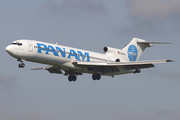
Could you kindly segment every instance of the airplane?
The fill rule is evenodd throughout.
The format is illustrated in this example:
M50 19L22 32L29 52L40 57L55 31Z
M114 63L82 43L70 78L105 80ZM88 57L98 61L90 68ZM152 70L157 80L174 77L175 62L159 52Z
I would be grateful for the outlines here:
M31 70L46 70L50 72L50 73L63 74L69 78L67 79L71 82L77 80L77 76L86 73L92 74L92 80L100 80L102 75L105 76L111 76L114 78L115 75L118 75L132 73L140 73L141 69L155 67L154 64L156 63L160 63L173 62L173 60L166 59L164 60L157 60L137 61L144 51L146 47L151 47L155 44L173 44L169 42L148 42L144 40L137 38L133 38L131 42L122 49L118 49L110 47L104 47L103 50L105 54L74 48L60 45L43 42L39 41L24 39L14 41L9 45L5 48L8 53L19 61L19 68L24 68L25 66L23 61L27 61L39 63L46 64L46 66L40 67L32 67Z

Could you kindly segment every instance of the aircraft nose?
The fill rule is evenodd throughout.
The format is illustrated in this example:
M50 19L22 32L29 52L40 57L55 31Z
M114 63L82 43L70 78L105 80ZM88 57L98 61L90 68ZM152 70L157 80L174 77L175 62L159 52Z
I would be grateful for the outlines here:
M12 51L12 46L10 45L5 48L8 53L11 53Z
M5 48L7 52L9 52L10 46L8 46Z

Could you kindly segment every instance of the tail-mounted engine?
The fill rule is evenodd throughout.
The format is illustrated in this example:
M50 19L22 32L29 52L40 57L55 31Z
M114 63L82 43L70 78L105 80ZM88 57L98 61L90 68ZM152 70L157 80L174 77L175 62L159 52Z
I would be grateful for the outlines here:
M120 62L120 55L125 55L122 51L122 50L114 48L108 47L104 47L103 50L106 54L107 55L113 57L115 62Z

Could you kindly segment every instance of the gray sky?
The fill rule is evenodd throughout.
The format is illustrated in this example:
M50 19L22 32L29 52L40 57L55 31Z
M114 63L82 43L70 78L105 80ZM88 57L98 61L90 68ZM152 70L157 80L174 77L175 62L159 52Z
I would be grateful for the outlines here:
M180 42L180 23L180 4L179 0L110 0L29 0L31 1L18 0L14 1L10 0L0 0L0 49L2 54L0 58L1 62L0 75L0 120L69 120L73 119L84 120L146 120L180 120L180 81L179 62L180 58L178 50ZM58 42L59 44L98 52L102 52L103 46L108 46L121 49L126 44L130 42L133 37L141 38L150 41L167 41L175 43L171 45L156 45L152 48L148 48L141 57L140 60L170 59L174 59L175 63L157 64L155 68L145 69L139 74L132 74L115 76L115 78L108 77L104 77L99 81L93 81L90 74L86 74L78 77L78 81L71 83L68 81L66 76L61 75L51 74L46 71L30 71L31 67L37 67L42 65L25 61L26 67L19 70L17 61L6 53L5 47L15 40L20 39L32 39L54 43Z

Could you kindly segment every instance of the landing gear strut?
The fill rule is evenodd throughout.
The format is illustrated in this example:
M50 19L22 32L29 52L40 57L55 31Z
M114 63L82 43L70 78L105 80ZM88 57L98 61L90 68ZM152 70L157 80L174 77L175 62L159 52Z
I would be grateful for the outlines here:
M74 81L78 80L77 79L76 75L70 75L69 74L68 79L70 82Z
M93 80L100 80L101 79L101 75L99 74L93 74L92 77Z
M135 74L136 73L140 73L142 71L140 69L136 69L134 73Z
M25 65L21 59L16 60L22 62L20 63L19 63L18 67L20 68L24 68L25 66Z

